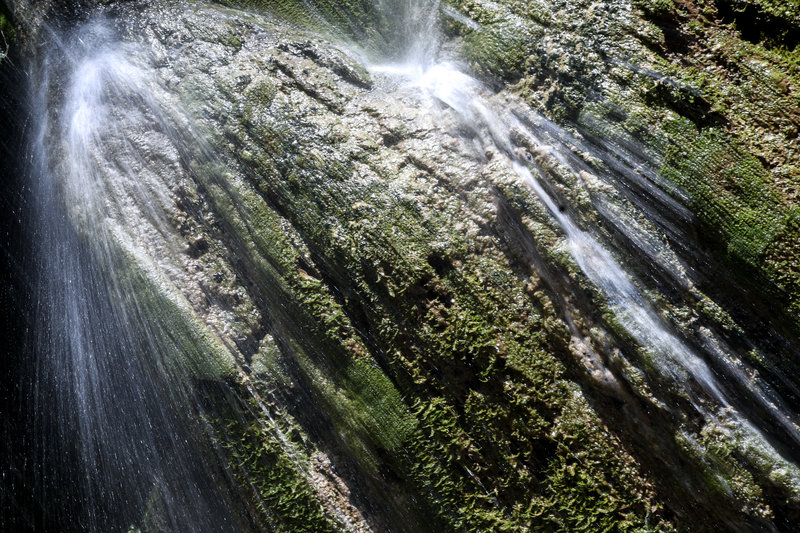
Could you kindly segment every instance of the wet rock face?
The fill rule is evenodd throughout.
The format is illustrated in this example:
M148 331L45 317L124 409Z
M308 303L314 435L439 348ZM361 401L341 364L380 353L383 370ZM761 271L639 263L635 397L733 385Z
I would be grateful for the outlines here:
M562 123L567 123L602 143L609 143L654 166L671 182L667 192L681 199L696 215L704 246L726 259L728 267L716 267L746 286L742 278L763 278L759 285L785 314L779 321L796 323L794 307L798 294L793 276L800 259L792 251L798 160L796 141L798 118L796 51L790 37L797 26L798 4L751 1L732 2L653 0L606 2L562 2L542 0L521 5L517 2L448 2L472 20L471 26L452 18L447 23L451 31L463 39L467 56L473 58L476 69L508 80L528 102ZM772 16L771 37L755 28ZM755 14L747 25L732 25L744 12ZM684 255L687 263L704 254L701 246ZM749 304L734 299L731 311Z
M204 412L219 430L234 473L241 481L258 478L252 513L270 524L296 524L303 521L322 529L429 530L432 523L447 530L545 527L568 529L584 520L607 525L670 527L652 485L615 434L609 431L571 376L578 375L569 334L540 279L504 227L506 218L520 219L513 201L532 206L525 215L541 242L558 242L552 223L534 197L519 186L503 155L479 151L456 116L392 76L372 73L328 42L249 14L181 3L140 10L126 33L136 65L153 70L153 97L166 115L182 170L168 177L169 194L162 207L173 237L186 243L162 262L183 271L165 275L215 342L230 350L239 367L228 379L262 420L237 421L212 386L200 386ZM159 248L156 236L142 240L142 249ZM114 16L123 21L127 7L122 4Z
M796 302L798 294L793 278L800 262L794 251L797 171L797 51L791 39L797 25L797 3L673 1L599 2L540 2L449 2L466 21L451 16L445 23L479 72L503 79L526 101L595 146L604 147L627 161L655 170L642 181L607 158L599 157L623 177L614 188L657 225L680 259L695 287L715 299L738 325L728 322L726 337L731 346L754 343L764 348L750 352L733 349L787 398L797 399ZM757 28L767 20L774 21L770 35ZM611 238L618 246L628 240L618 233ZM615 233L613 221L606 218L604 227ZM749 12L748 23L731 25ZM652 277L656 269L649 263L645 277ZM535 37L513 41L521 32Z
M569 255L566 239L541 199L522 183L512 164L521 153L565 212L629 264L637 285L687 345L723 354L712 369L724 375L739 366L752 373L752 390L765 382L791 395L797 384L775 362L793 337L791 324L778 331L775 354L750 341L741 321L761 311L735 313L733 299L715 303L709 284L715 272L735 272L713 246L728 243L730 260L759 269L792 223L755 235L714 194L720 186L725 200L780 219L793 209L783 196L746 203L778 172L749 157L746 122L683 77L701 59L698 51L671 51L664 31L677 8L673 3L453 2L444 11L444 25L454 47L499 89L479 89L487 105L515 117L507 148L482 142L487 133L439 100L394 75L365 67L350 50L270 16L200 2L118 3L108 8L132 64L148 76L129 106L149 109L137 122L128 110L116 117L126 128L108 127L108 149L121 130L130 150L146 162L159 200L151 206L124 187L105 212L113 241L152 296L150 311L179 342L174 358L191 351L190 372L198 407L249 507L244 512L254 524L289 530L335 531L650 530L787 527L799 510L795 466L762 450L728 412L691 380L681 387L654 371L652 355L621 325L611 305ZM373 5L349 4L341 12L321 1L318 8L345 15L347 37L355 40L380 13ZM280 1L277 13L297 21L300 6ZM786 435L777 430L768 437L792 458ZM713 180L721 167L733 168L723 184ZM685 56L691 67L666 64L666 60ZM789 271L761 269L768 281ZM734 168L745 159L749 183ZM529 128L541 133L537 143L525 135ZM726 31L711 21L705 32Z

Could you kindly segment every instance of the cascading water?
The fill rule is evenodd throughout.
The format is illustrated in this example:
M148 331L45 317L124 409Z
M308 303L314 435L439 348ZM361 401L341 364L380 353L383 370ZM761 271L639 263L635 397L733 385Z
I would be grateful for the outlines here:
M402 77L410 89L415 89L456 114L459 123L479 141L478 152L497 154L538 197L563 235L565 248L580 270L603 295L615 318L640 347L649 378L665 383L667 387L690 399L693 406L706 419L721 426L730 438L739 443L741 454L755 454L772 474L779 472L793 491L800 488L800 470L796 451L800 446L800 426L796 415L767 383L754 379L754 372L743 363L730 357L711 333L704 353L692 347L673 333L616 258L588 231L580 228L548 190L547 174L537 168L533 154L544 155L573 174L580 184L581 167L572 163L574 145L560 144L571 135L550 124L538 131L522 123L512 111L499 109L487 97L490 91L452 60L437 59L435 45L422 43L404 62L371 66L372 72ZM427 30L417 38L423 43L436 43L436 38L427 33L437 26L438 8L429 11L432 20L423 25ZM662 251L649 249L645 260L656 264ZM626 220L612 220L624 235ZM528 124L543 123L542 117L528 118ZM677 283L685 283L683 274L675 273ZM511 109L518 104L505 102Z
M242 476L257 494L245 465L229 466L225 454L240 443L225 441L229 426L212 424L220 410L230 410L226 424L255 424L290 462L283 477L297 476L298 484L314 482L326 487L283 426L255 388L247 385L234 392L218 381L236 372L234 360L219 331L226 327L208 316L209 330L192 306L208 299L201 285L187 273L185 244L174 222L178 192L195 180L203 186L225 188L234 203L242 200L213 172L198 177L191 165L222 169L223 165L193 126L193 118L174 102L147 69L148 51L120 41L108 20L102 17L64 34L44 26L54 43L39 67L31 72L33 123L38 126L30 141L31 232L37 236L34 252L36 297L33 306L32 350L37 356L33 410L38 461L36 499L60 502L35 517L37 527L79 531L121 530L127 527L152 531L245 531L276 527L278 521L258 494L243 496L233 477ZM363 530L362 518L344 502L328 504L338 520L350 530ZM62 82L66 88L63 92L53 89Z
M140 143L163 135L149 97L146 76L132 64L124 47L115 42L106 22L97 22L81 28L50 51L41 71L30 74L41 89L31 108L38 110L38 129L32 142L30 185L37 203L33 206L37 297L33 332L37 359L36 423L43 438L37 443L45 468L66 460L64 479L52 479L44 472L41 491L49 496L62 491L75 511L48 519L72 521L59 529L115 530L139 522L146 511L154 529L223 531L246 526L229 507L233 496L212 448L202 441L203 428L196 422L186 383L190 372L180 361L168 359L176 350L163 323L145 315L152 308L146 282L127 271L124 263L148 237L140 233L144 225L119 227L111 220L151 220L152 227L165 229L165 244L171 244L163 219L164 185L153 178L148 160L157 154L143 151ZM64 79L67 87L58 113L48 113L58 102L47 101L49 84ZM170 257L170 251L150 248L146 263ZM53 528L56 524L45 522L40 527ZM66 65L66 71L52 65Z
M466 349L464 370L446 358L431 362L433 381L402 366L422 343L412 335L421 313L443 321L461 305L444 280L457 263L426 248L417 281L397 291L382 286L397 267L379 257L351 255L339 243L369 235L402 257L393 240L363 216L337 226L336 209L367 213L379 204L369 184L384 162L369 159L377 149L370 138L349 142L340 121L369 128L374 117L389 155L409 132L384 110L454 126L428 127L426 143L457 140L461 167L483 183L483 204L502 204L498 183L508 175L534 199L530 211L556 242L540 274L572 346L601 393L624 403L636 395L658 409L659 423L636 434L677 434L691 458L703 431L721 434L756 473L792 497L800 497L800 432L796 411L727 344L725 335L710 325L690 330L652 297L660 286L637 275L651 263L663 271L674 294L691 293L692 276L659 237L655 215L634 202L604 203L586 189L611 190L631 179L674 208L676 220L688 211L651 183L651 174L625 166L624 155L590 143L536 114L513 97L491 92L443 44L441 15L476 32L481 27L464 12L435 0L373 1L367 12L380 14L382 55L345 31L340 50L272 20L196 2L132 3L66 32L41 25L44 45L30 71L30 124L27 160L34 296L30 342L36 361L32 400L36 501L47 502L32 521L41 529L79 530L218 531L277 530L427 531L430 509L458 514L454 528L506 520L529 503L503 506L530 486L546 486L554 473L535 461L522 466L524 487L502 481L507 490L486 483L495 464L502 476L523 462L506 441L503 453L479 446L450 422L496 393L506 401L511 379L490 385L477 360L507 347L484 338L472 320L464 320L465 334L480 337L481 349ZM374 181L412 169L446 182L430 165L406 153L396 167ZM605 174L582 163L578 151L625 169ZM414 183L383 204L387 209L414 204ZM632 245L617 246L593 220L608 221ZM473 483L478 496L463 505L458 484ZM303 1L311 16L323 17L332 7ZM496 236L505 252L520 240L512 234ZM474 231L463 238L468 250L487 235ZM399 232L412 215L402 213L388 232ZM318 24L335 40L335 24L327 18ZM536 423L555 425L547 407ZM442 340L459 358L460 340ZM366 75L350 58L369 58ZM401 317L398 331L379 312ZM459 521L476 507L479 522ZM448 393L463 403L445 408ZM540 445L544 455L564 445ZM514 461L491 463L506 452ZM453 196L472 194L451 185Z

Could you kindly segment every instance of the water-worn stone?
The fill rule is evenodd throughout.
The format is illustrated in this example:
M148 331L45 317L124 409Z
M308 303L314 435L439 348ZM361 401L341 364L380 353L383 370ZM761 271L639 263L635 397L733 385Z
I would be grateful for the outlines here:
M323 449L361 507L384 510L364 516L361 528L425 531L433 521L448 529L572 527L581 522L639 525L662 512L642 472L565 373L573 363L568 334L533 271L518 260L501 231L495 187L515 180L501 164L496 169L460 137L458 124L436 109L436 104L387 75L368 76L360 64L313 35L287 29L258 16L182 4L139 13L129 35L144 42L142 60L152 62L166 109L192 109L190 119L177 112L170 119L191 132L191 178L173 186L174 205L164 207L186 241L184 279L176 284L222 343L233 348L243 371L238 379L274 401L283 421L308 436L296 453L310 456ZM305 476L310 490L329 494L337 484L319 484L319 476ZM542 207L534 211L543 232L557 239ZM266 497L265 520L282 520L269 507L287 505ZM340 528L347 511L322 510ZM224 300L239 302L228 313L218 309ZM234 442L231 457L234 463L243 451ZM530 193L519 189L516 195L536 204ZM322 501L342 500L332 494Z
M403 42L382 2L307 3L287 2L116 2L103 9L115 21L133 65L147 73L146 98L125 102L145 118L119 107L125 150L114 144L115 125L109 126L107 151L146 154L140 180L160 192L149 206L123 186L101 211L128 275L153 296L140 302L178 338L174 358L186 357L203 414L258 522L278 530L445 531L789 529L800 509L800 488L791 428L752 428L740 420L770 420L770 408L758 402L760 390L778 391L796 431L797 351L796 229L794 185L797 92L796 51L746 42L727 24L721 3L694 1L449 1L441 13L447 41L440 54L466 60L489 87L476 86L486 107L508 113L508 146L483 142L495 133L395 74L363 64L403 57L392 48ZM664 369L656 347L642 345L613 304L571 253L569 240L546 204L513 169L518 159L541 178L558 207L630 269L634 285L673 333L739 396L727 405L678 365ZM785 317L737 307L764 286ZM791 40L794 3L784 13L768 0L747 3L789 24L780 39ZM70 212L76 226L91 224L83 202ZM232 6L267 9L270 13L243 12ZM233 405L219 382L236 392Z

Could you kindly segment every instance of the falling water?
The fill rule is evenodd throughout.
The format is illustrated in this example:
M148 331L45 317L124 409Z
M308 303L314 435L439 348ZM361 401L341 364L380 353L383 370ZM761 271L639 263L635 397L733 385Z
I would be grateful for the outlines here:
M431 15L438 13L440 0L409 0L398 2L390 0L378 0L380 7L395 23L399 38L395 44L401 52L400 62L425 68L429 67L437 54L440 43L438 25L439 17Z
M49 479L45 471L42 491L53 499L56 492L65 492L71 507L59 529L116 530L139 522L145 514L150 529L227 531L247 527L229 506L236 498L198 421L186 384L195 371L173 355L185 349L172 338L168 323L153 319L152 312L175 313L165 302L154 304L151 283L127 267L132 257L154 275L173 269L170 231L164 219L168 192L152 170L156 158L163 157L162 165L177 165L175 153L152 151L155 146L170 146L150 96L146 74L131 62L129 51L114 39L105 21L81 27L61 43L58 34L41 71L30 74L39 91L31 106L39 127L32 142L30 184L32 188L37 296L35 304L34 346L37 357L36 423L43 440L38 443L45 467L76 457L78 464L62 467L65 479ZM66 88L62 102L48 101L50 86L64 79ZM149 224L122 226L114 220L148 220ZM150 246L146 256L140 248L146 242L161 242L163 250ZM161 231L162 240L144 233L148 227Z
M754 455L769 465L768 470L785 473L788 485L800 490L800 469L792 462L796 459L782 445L776 449L764 430L780 432L782 442L790 442L790 447L800 447L800 426L782 399L767 386L754 381L741 361L732 360L715 340L708 341L706 353L700 352L679 337L656 311L621 263L590 231L583 229L548 191L547 175L536 167L532 153L545 154L577 177L581 170L569 144L559 142L560 138L574 140L571 135L561 131L548 135L559 127L551 123L539 132L519 120L513 110L522 106L506 99L507 110L490 101L491 91L468 73L454 58L438 57L436 48L425 44L402 62L372 65L371 70L377 74L386 74L406 80L408 86L455 113L461 126L481 141L480 153L491 151L500 155L517 176L538 198L563 234L564 246L580 270L601 293L615 318L638 345L650 378L665 383L672 391L680 391L707 420L719 424L745 455ZM759 405L760 413L750 418L741 408L750 408L749 401ZM659 250L644 248L649 262L658 263ZM437 42L426 33L417 35L421 43ZM709 360L724 374L724 380L710 367ZM545 123L544 119L533 117L528 123ZM514 142L514 135L524 137L524 143ZM424 28L436 28L436 22L428 22ZM436 20L438 12L433 9L428 15ZM681 282L681 273L675 273L676 279ZM631 232L621 227L622 234Z
M54 43L39 68L30 73L35 96L29 106L38 127L31 141L32 232L37 236L34 254L36 297L32 340L37 357L35 407L41 481L39 501L67 501L43 514L46 529L65 519L74 530L120 530L131 526L157 531L248 531L271 526L272 518L259 515L252 502L258 493L243 494L237 465L230 466L225 431L207 421L207 394L231 405L210 407L225 412L227 424L239 417L244 425L256 422L285 455L300 477L319 476L267 404L275 401L246 383L234 392L223 381L239 371L232 352L216 332L224 328L215 317L199 316L195 304L206 297L187 267L186 243L174 218L181 189L199 184L224 188L234 204L243 203L223 181L221 171L207 171L199 178L194 168L224 168L187 111L178 106L148 66L149 50L119 41L108 20L100 18L64 34L46 27ZM344 516L334 504L327 505L348 526L359 519L356 510Z
M43 500L64 489L66 513L75 518L75 530L118 530L146 520L153 529L197 531L240 531L255 528L216 448L209 443L209 429L201 423L191 384L233 373L235 364L217 339L199 338L187 295L177 288L191 285L182 266L183 245L171 216L176 191L188 177L187 154L207 151L193 130L175 134L174 108L167 115L157 82L140 58L146 52L117 40L107 21L100 20L65 34L50 29L53 43L39 69L32 70L32 121L30 165L36 296L32 340L37 357L35 402L36 452L43 465L78 462L58 470L60 478L42 473ZM397 45L391 62L369 65L374 75L404 80L408 90L424 97L435 113L446 107L477 140L480 153L493 152L539 200L560 234L564 250L636 344L652 381L678 391L706 420L718 422L745 453L762 458L800 492L800 471L772 440L775 433L800 447L799 428L779 397L750 378L713 337L702 352L657 312L635 277L627 272L626 262L559 202L531 152L542 153L577 176L580 172L566 143L536 127L536 120L521 121L511 99L501 103L452 56L441 50L438 0L399 1L377 0L378 7L396 24L391 40ZM295 449L254 389L250 389L267 431L273 433L291 459ZM760 407L752 417L741 406L742 391ZM449 7L445 14L474 29L478 24ZM295 467L307 473L308 467L298 458Z

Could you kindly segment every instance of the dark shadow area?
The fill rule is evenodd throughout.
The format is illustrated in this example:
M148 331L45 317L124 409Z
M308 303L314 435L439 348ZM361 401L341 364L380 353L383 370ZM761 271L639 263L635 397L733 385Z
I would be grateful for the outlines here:
M775 48L784 47L789 50L795 49L800 43L800 22L795 22L766 13L753 3L740 0L716 0L715 2L721 21L727 24L734 24L743 39L754 44L762 44L768 48Z
M22 176L23 131L25 120L21 87L25 85L25 76L18 67L19 57L13 54L0 62L0 124L4 125L0 138L0 330L2 337L0 344L0 443L0 531L30 531L35 529L37 517L43 513L42 503L38 501L35 491L28 482L33 458L29 446L32 436L27 423L31 416L27 393L32 384L29 378L33 362L24 346L25 332L29 324L29 318L25 312L31 281L24 261L25 245L23 240L24 180Z
M705 98L700 91L680 84L666 77L664 77L658 81L654 87L645 94L645 103L654 106L664 106L689 119L700 128L715 126L724 126L728 120L720 113L714 110L712 103Z

